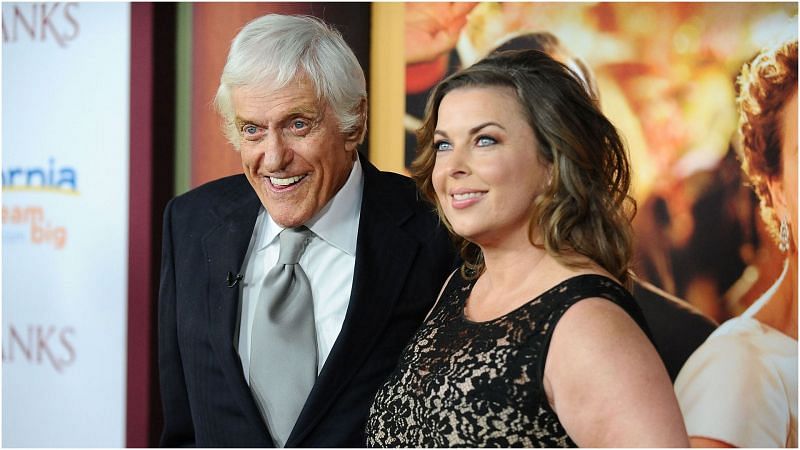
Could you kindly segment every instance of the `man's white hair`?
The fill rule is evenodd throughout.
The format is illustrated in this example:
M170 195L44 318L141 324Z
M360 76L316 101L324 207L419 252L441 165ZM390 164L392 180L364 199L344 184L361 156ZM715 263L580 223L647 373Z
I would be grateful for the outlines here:
M363 71L352 51L339 32L314 17L270 14L252 20L234 37L221 77L214 104L224 120L225 135L235 148L239 149L240 137L235 122L235 113L232 102L232 90L238 87L261 87L276 90L304 78L313 85L318 100L325 102L331 107L339 122L341 131L346 134L366 127L366 106L360 107L366 98L366 84Z

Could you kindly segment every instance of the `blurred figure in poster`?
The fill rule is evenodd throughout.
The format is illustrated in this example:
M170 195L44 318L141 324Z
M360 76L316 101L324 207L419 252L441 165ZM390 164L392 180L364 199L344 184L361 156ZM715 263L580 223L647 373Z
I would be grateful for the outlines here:
M455 265L456 255L446 231L408 177L380 171L357 151L367 131L366 79L353 52L339 33L315 18L267 14L248 23L234 38L215 99L227 137L240 154L244 173L208 183L172 200L165 210L159 307L159 374L164 414L163 447L357 447L363 445L368 408L378 388L395 367L399 353L429 311L439 287Z
M447 74L450 52L455 46L462 29L466 23L468 14L477 4L470 2L461 2L419 3L411 2L405 4L405 52L407 92L424 92Z
M460 246L465 264L446 281L437 303L402 355L399 365L375 397L367 427L367 445L395 447L462 446L589 447L687 446L688 440L668 374L649 338L642 312L623 284L630 285L633 202L629 195L630 175L626 151L613 125L603 115L576 74L541 51L526 51L497 53L445 79L433 90L419 136L420 150L411 172Z
M737 82L740 113L739 129L742 140L742 168L759 198L761 215L785 258L783 271L773 285L741 315L722 324L688 360L677 379L675 387L693 447L797 447L798 350L797 299L797 125L798 121L797 40L765 50L744 66Z

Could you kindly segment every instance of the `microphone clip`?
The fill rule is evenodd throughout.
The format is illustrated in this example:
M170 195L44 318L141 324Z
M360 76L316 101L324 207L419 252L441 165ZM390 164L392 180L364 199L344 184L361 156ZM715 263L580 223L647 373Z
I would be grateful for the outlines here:
M228 272L227 275L225 282L226 282L226 287L231 288L232 288L236 287L243 278L243 274L238 274L234 275L232 272Z

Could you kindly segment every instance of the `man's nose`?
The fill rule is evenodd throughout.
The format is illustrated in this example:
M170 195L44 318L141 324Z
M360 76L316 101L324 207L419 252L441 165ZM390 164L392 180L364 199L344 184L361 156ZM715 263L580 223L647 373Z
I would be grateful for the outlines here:
M285 169L291 162L293 158L293 152L280 132L269 131L264 141L264 151L263 163L264 169L270 172L276 172Z

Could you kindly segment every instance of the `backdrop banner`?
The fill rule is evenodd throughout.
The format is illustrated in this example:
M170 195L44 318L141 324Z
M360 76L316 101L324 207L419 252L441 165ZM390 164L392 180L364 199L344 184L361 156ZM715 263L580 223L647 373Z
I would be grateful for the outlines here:
M2 445L6 447L121 447L125 445L125 409L129 132L130 6L125 3L3 3L2 8L3 63L2 78L2 364Z

